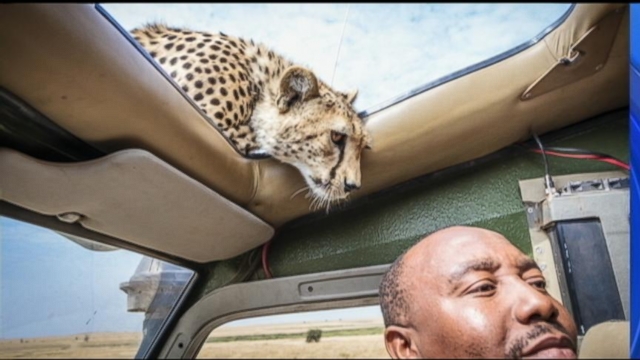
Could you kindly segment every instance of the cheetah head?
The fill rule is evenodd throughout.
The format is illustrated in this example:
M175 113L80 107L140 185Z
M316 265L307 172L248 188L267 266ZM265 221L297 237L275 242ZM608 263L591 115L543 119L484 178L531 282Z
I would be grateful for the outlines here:
M363 122L352 106L358 91L346 93L335 91L317 79L311 71L298 66L292 66L286 70L280 78L277 94L275 98L277 125L272 134L272 146L267 150L274 158L298 168L305 180L310 195L313 199L312 207L329 209L332 204L346 198L350 192L359 189L361 185L360 159L362 150L369 147L370 135L366 130Z

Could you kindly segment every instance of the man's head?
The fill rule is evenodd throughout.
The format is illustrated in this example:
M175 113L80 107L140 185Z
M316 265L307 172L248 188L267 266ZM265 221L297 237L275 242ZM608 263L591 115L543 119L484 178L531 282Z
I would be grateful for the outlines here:
M387 350L393 358L428 357L479 357L490 358L513 357L575 357L577 332L575 324L567 310L546 292L544 278L538 266L500 234L483 229L466 227L451 227L431 234L411 248L396 261L384 277L380 289L381 305L385 323L385 342Z

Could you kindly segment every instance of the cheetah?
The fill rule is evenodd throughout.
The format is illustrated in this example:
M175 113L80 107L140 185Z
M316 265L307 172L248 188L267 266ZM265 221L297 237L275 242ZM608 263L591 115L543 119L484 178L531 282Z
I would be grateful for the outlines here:
M312 199L311 207L328 209L332 204L342 200L361 186L360 160L362 151L370 148L371 137L353 106L358 90L347 92L336 91L319 79L306 67L297 65L260 43L221 33L211 33L171 27L155 23L131 30L133 37L199 107L208 118L241 154L249 158L260 159L270 156L299 170L307 186L294 193L292 197L305 190Z

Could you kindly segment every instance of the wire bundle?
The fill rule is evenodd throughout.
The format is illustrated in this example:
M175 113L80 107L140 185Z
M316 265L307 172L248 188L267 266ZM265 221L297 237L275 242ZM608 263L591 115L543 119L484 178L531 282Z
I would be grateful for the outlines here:
M626 170L630 170L630 166L626 163L610 155L602 153L582 149L561 147L547 147L543 150L546 155L569 158L594 160L608 163L617 166ZM543 153L542 149L528 148L528 150L538 153Z

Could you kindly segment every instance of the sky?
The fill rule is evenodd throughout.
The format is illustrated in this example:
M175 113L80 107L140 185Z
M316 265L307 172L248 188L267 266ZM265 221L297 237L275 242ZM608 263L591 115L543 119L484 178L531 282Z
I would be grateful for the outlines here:
M357 111L366 110L404 94L415 88L511 49L533 38L569 10L569 4L457 4L105 4L101 5L128 31L149 22L159 21L175 27L186 27L193 30L225 33L261 42L298 64L309 67L321 79L330 84L332 79L334 88L341 91L359 89L359 94L355 104Z
M356 88L360 91L355 106L357 110L367 110L430 82L513 48L530 40L563 15L569 8L568 4L249 4L110 4L102 5L125 29L130 30L147 22L160 21L175 27L187 27L193 30L227 33L261 42L298 64L309 67L323 80L344 92ZM119 289L120 283L130 280L142 256L123 250L108 252L91 252L51 231L27 225L5 218L0 218L0 339L72 334L90 331L141 331L143 314L126 312L126 294ZM238 321L227 326L255 324L381 317L378 306L357 309L336 310Z
M141 260L142 255L123 250L104 252L90 251L53 231L0 216L0 338L23 338L77 334L77 333L111 331L142 331L143 313L127 313L127 296L119 287L120 283L128 281Z

